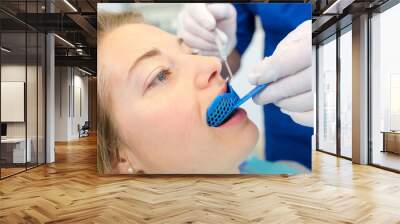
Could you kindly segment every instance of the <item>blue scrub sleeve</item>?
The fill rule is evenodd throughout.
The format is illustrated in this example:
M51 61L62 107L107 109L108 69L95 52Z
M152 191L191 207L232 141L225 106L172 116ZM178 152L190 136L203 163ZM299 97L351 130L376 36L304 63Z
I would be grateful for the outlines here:
M251 41L254 33L255 31L255 15L250 10L247 5L248 4L244 4L236 3L238 4L234 4L234 6L237 12L237 32L236 30L237 43L236 48L239 54L241 55L245 52Z

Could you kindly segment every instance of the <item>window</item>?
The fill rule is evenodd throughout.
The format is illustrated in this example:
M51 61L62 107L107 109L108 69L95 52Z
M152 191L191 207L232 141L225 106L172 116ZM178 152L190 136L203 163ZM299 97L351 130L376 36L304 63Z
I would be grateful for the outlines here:
M399 41L400 37L400 33L393 27L398 27L398 21L400 21L400 4L398 4L382 13L374 14L371 20L371 54L372 64L371 78L370 119L372 123L370 127L372 146L370 157L372 164L396 170L400 170L400 66L399 59L400 45Z
M318 120L318 149L324 151L332 153L336 153L336 40L334 35L318 47L318 95Z
M0 35L1 55L0 59L1 103L0 109L1 115L2 137L0 147L0 178L4 178L11 175L18 173L45 163L45 60L46 56L45 51L45 35L39 31L16 19L11 16L1 12L0 17L9 21L6 23L0 23ZM22 16L28 13L42 13L43 9L40 6L44 5L44 1L1 1L0 7L6 6L17 11Z
M352 158L352 34L351 25L343 29L340 39L340 155L345 157Z

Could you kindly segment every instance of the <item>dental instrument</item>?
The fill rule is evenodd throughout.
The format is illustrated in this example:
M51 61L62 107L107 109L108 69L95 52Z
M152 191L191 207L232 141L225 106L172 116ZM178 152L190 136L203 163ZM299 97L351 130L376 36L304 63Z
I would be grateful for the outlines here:
M227 55L228 53L226 49L225 43L227 42L227 37L224 32L217 28L216 29L216 33L217 35L216 42L220 57L225 65L229 75L225 80L228 82L232 79L233 75L227 60L228 55Z
M233 89L228 82L228 88L226 93L221 94L216 97L207 110L207 124L212 127L218 127L231 117L239 106L245 102L250 98L257 94L265 88L267 84L258 85L243 97L241 99Z
M227 37L222 31L217 28L216 31L217 37L216 42L220 56L224 63L229 75L226 79L227 84L228 88L226 93L221 94L217 96L207 110L207 125L214 127L218 127L231 117L237 108L246 101L250 98L258 93L265 88L267 84L257 86L253 89L241 99L240 98L229 83L233 76L229 65L227 61L227 53L224 45L227 41Z
M242 104L265 88L267 84L257 86L248 93L242 98L240 98L229 83L233 76L229 65L227 61L227 53L224 44L227 40L227 36L223 32L217 28L216 31L217 37L216 42L220 56L224 63L228 71L229 75L226 79L228 89L225 93L218 95L211 104L207 110L207 124L212 127L218 127L231 117L237 108Z

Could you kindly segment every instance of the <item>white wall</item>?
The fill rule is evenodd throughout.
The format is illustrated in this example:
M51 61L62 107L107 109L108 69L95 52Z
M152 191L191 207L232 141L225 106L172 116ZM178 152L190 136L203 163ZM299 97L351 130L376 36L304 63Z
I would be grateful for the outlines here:
M26 114L26 119L21 122L6 122L7 126L7 137L12 138L24 138L25 134L29 140L32 158L32 162L36 162L36 158L38 158L40 163L44 162L45 139L44 138L45 131L44 103L45 96L44 83L44 76L41 66L33 66L29 65L27 66L19 64L3 64L1 67L1 80L7 82L7 81L14 82L24 82L26 87L26 107L24 106L17 108L13 108L4 106L1 108L2 112L17 113L17 111L11 111L14 110L20 110L19 113ZM2 98L8 98L8 95L2 95ZM24 90L20 90L22 94L24 94ZM25 100L23 100L22 104L24 104ZM2 94L4 94L3 89L2 90Z
M1 81L14 81L23 82L27 83L25 77L27 74L29 87L36 86L36 80L32 80L32 76L36 76L36 67L32 66L18 65L14 65L8 64L10 65L1 65ZM36 135L36 124L37 116L35 112L37 107L36 100L36 88L27 88L27 106L26 111L27 109L28 131L28 137L34 130ZM25 130L26 122L7 122L7 137L25 137ZM6 110L9 108L1 108L1 110ZM1 97L6 97L5 95Z
M88 119L88 78L81 72L75 68L67 67L56 67L55 96L55 141L67 141L79 138L78 128L78 124L83 125ZM80 104L82 112L80 114Z
M70 135L74 138L75 138L79 137L79 133L77 128L78 124L83 125L85 121L88 121L88 80L87 76L83 77L80 73L76 74L77 69L76 71L75 69L74 81L73 86L74 84L74 93L73 91L74 96L71 96L71 99L75 99L74 100L73 104L72 102L70 103L75 105L72 109L72 113L71 126L72 127Z
M69 96L68 95L68 86L70 82L69 80L68 71L69 71L67 67L56 67L55 70L55 141L68 141L68 125L67 121L69 104L68 103Z
M177 22L176 18L184 4L180 3L165 3L161 4L157 3L98 3L98 11L124 12L128 12L133 10L137 10L142 12L145 22L153 25L159 27L165 31L172 33L175 33L177 28Z
M25 67L25 65L13 65L9 64L11 65L2 65L1 68L1 81L4 82L10 81L12 82L16 81L18 82L22 82L26 83L25 77L26 73L26 69L31 70L32 68L28 66L28 68ZM7 133L9 137L24 137L25 135L25 126L24 122L6 122L8 123L7 128ZM1 108L1 110L7 110L7 108ZM8 96L2 96L2 98L6 97ZM24 110L24 108L21 109Z
M1 81L1 108L4 108L4 110L1 110L1 122L24 122L24 115L25 83L23 82L9 82Z

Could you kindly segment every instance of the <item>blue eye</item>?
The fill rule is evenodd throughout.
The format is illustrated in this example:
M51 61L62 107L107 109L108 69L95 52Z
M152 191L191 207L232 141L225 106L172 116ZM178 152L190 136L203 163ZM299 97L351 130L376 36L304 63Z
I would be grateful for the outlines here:
M152 81L149 86L150 87L152 87L166 81L171 74L171 73L168 69L164 69L159 72L158 73Z
M166 80L167 78L167 74L168 76L167 71L162 71L158 73L156 77L157 80L161 82L162 81Z

